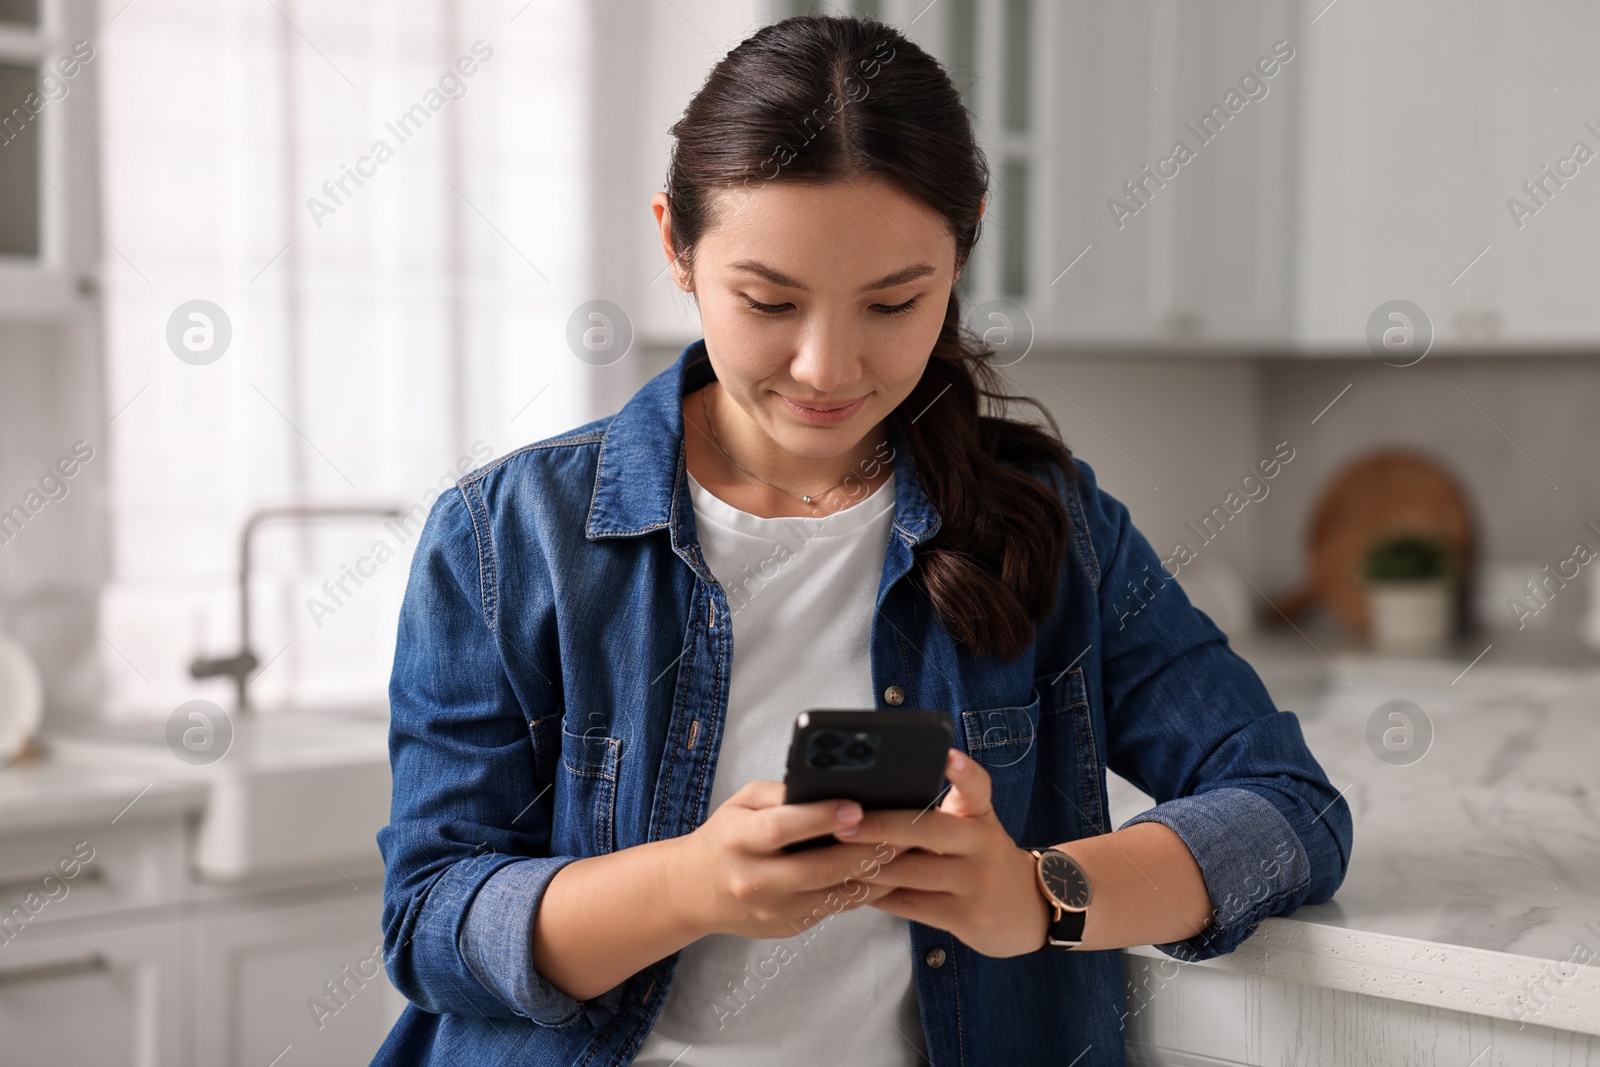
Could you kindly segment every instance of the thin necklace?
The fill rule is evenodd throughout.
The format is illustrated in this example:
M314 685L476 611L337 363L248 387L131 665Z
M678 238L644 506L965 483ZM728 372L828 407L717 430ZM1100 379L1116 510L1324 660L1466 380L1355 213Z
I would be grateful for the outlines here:
M714 443L726 460L739 471L767 485L808 505L820 496L824 496L843 485L852 475L847 475L838 482L817 494L811 495L794 493L775 484L738 464L722 444L709 414L706 399L707 388L700 389L703 413Z

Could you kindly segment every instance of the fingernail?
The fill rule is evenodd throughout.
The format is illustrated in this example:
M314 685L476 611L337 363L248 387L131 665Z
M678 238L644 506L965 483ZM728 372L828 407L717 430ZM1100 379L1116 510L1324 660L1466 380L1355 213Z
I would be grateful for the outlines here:
M859 803L854 801L840 801L836 808L837 819L842 823L848 824L859 822L863 815L862 809Z
M958 751L952 749L951 762L952 768L957 771L963 770L966 765L966 757Z

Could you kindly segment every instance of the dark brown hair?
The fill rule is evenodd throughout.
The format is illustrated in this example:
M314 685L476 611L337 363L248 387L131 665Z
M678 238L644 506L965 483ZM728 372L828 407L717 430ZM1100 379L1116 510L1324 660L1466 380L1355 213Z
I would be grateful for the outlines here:
M773 180L823 182L864 174L878 175L946 219L956 242L956 267L964 265L979 237L979 207L987 191L990 173L959 94L939 63L893 28L869 19L804 15L769 24L741 43L718 63L671 132L675 139L667 180L674 254L692 271L694 247L713 219L714 193ZM939 619L956 640L975 652L1013 659L1034 643L1034 622L1050 613L1069 538L1068 517L1055 490L1022 468L1049 465L1071 480L1077 473L1052 417L1035 399L1006 394L989 359L995 354L961 326L958 295L952 290L944 322L922 379L890 418L900 430L930 501L941 517L939 532L918 551L913 577L925 590ZM1003 417L1009 402L1029 403L1043 415L1049 429Z

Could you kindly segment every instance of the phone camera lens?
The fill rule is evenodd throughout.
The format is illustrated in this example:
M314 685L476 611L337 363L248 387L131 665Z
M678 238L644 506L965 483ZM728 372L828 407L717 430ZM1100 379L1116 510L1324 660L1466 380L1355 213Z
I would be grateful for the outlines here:
M815 767L822 769L826 769L833 766L838 762L838 758L832 751L822 750L813 753L810 759L810 763Z
M831 732L821 732L815 737L814 744L817 749L832 749L837 747L841 742L841 738L837 733Z
M874 753L874 747L866 741L856 740L846 747L845 754L847 758L858 761L870 759Z

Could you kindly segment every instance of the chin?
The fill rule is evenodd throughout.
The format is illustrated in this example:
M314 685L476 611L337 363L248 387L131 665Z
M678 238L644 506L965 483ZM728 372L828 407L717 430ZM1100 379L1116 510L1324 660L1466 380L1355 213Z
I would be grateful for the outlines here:
M786 451L794 455L814 459L828 459L847 453L859 445L875 422L858 417L846 425L832 426L810 426L798 424L784 411L780 410L778 416L780 421L777 426L768 428L769 435Z
M817 460L830 459L847 454L859 444L864 435L856 432L844 433L834 427L821 432L816 429L783 435L777 439L784 450L794 455Z

